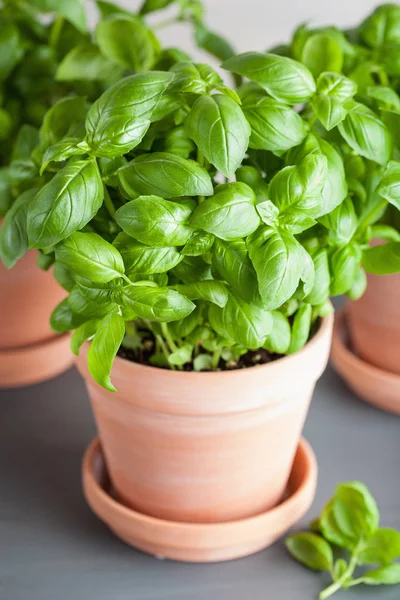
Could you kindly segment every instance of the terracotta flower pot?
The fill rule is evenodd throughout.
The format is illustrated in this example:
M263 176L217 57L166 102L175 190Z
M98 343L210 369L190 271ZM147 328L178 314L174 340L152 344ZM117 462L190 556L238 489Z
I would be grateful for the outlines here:
M0 262L0 387L10 387L35 383L51 377L63 371L72 364L72 356L69 346L69 336L59 336L54 334L49 325L49 318L53 309L65 296L65 292L55 280L51 272L43 272L36 264L36 252L28 252L11 270L7 270Z
M114 363L112 378L118 393L107 392L92 380L86 366L87 344L77 362L88 388L108 469L115 491L124 504L146 515L173 521L196 523L218 523L247 518L261 513L276 505L284 493L315 384L325 368L330 348L333 319L332 315L323 320L319 330L310 342L298 353L265 365L242 370L204 373L170 371L141 365L119 358Z
M368 287L362 298L355 302L349 303L346 310L346 321L350 337L351 345L357 355L367 362L385 371L400 375L400 274L382 276L368 275Z

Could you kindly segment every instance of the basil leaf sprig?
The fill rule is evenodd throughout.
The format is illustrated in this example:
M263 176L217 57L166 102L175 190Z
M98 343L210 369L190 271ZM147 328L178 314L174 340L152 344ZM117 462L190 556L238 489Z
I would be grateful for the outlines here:
M337 486L334 496L325 506L319 518L314 521L311 526L312 531L296 533L286 539L286 547L293 557L311 570L330 572L333 582L319 594L319 599L325 600L341 589L345 590L363 584L371 586L400 584L400 551L400 532L393 529L379 527L380 514L375 500L365 485L359 482L350 482Z

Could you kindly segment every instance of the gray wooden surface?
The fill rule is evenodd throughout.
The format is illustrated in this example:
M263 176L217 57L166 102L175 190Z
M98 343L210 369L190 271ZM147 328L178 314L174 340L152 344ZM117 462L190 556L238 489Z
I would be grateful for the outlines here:
M0 391L0 600L313 600L327 581L326 577L305 570L287 556L282 541L252 557L224 564L208 565L188 565L154 559L130 548L116 539L90 511L82 497L80 485L80 464L83 451L95 432L86 391L77 372L73 370L57 378L32 388ZM374 409L355 398L329 368L318 384L304 433L317 454L320 471L318 491L314 505L304 523L316 514L331 494L337 482L358 479L368 484L379 501L383 525L400 528L400 419ZM338 600L399 600L400 586L391 588L362 588L337 595Z

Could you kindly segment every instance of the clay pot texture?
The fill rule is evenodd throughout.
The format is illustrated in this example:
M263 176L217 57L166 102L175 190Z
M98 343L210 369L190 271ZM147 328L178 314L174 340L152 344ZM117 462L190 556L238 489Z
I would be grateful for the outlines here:
M36 252L30 251L11 269L7 270L0 261L0 350L24 347L40 343L55 337L55 333L51 330L49 322L50 314L55 307L65 296L65 292L54 278L51 271L42 271L36 264Z
M316 381L325 369L330 347L333 319L331 315L322 320L319 330L308 344L299 352L266 365L235 371L196 373L165 370L137 364L117 357L111 377L118 392L112 393L99 386L89 375L86 363L88 344L82 350L76 364L86 381L109 474L118 497L126 505L144 514L166 520L196 523L227 522L257 515L278 504L284 492Z
M354 351L365 361L385 371L400 375L400 274L378 276L369 274L367 289L365 293L358 301L349 303L346 310L346 321L349 331L351 345Z

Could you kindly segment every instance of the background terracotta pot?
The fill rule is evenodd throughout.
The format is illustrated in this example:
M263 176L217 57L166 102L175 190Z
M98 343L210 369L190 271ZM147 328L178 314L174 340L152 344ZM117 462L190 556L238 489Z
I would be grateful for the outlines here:
M114 363L112 378L118 392L114 394L103 389L92 380L86 366L87 345L76 363L88 387L106 461L115 490L124 503L147 515L169 520L188 522L224 522L256 515L275 505L281 498L286 486L315 384L325 368L329 352L333 319L332 315L322 321L321 327L309 344L296 354L266 365L231 372L203 373L169 371L141 365L118 358Z
M400 374L400 274L382 276L368 275L368 284L367 289L363 297L357 301L349 303L346 310L346 320L353 349L363 359L369 363L385 371Z
M51 330L49 322L50 315L55 306L66 296L65 292L54 278L51 271L42 271L36 264L36 252L32 251L27 253L12 269L8 270L0 263L0 387L6 387L31 384L48 378L61 372L72 364L72 355L69 348L69 336L58 336Z

